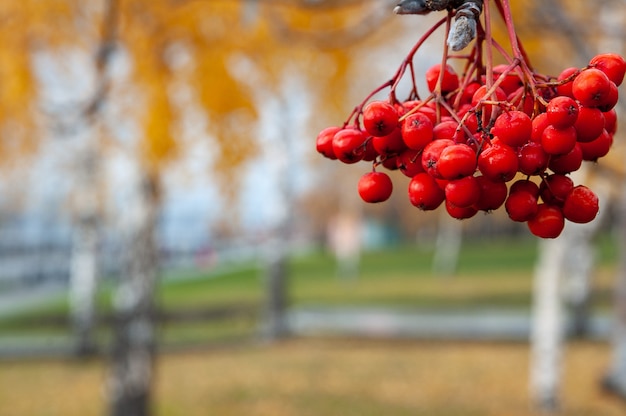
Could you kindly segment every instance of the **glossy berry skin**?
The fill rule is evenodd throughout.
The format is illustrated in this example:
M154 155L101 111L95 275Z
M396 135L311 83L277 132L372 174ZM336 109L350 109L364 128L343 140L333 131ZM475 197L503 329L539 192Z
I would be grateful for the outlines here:
M605 117L602 111L596 108L580 106L579 109L579 113L576 121L573 127L576 129L578 142L588 142L593 140L599 136L605 127Z
M521 179L512 183L510 187L510 193L521 191L525 191L530 193L537 198L539 197L540 190L538 185L534 182L530 180L526 179Z
M604 129L611 135L615 134L617 129L617 114L614 108L609 111L605 112L603 112L604 119L605 117L605 122Z
M365 174L361 177L358 183L358 192L363 201L370 203L376 203L386 201L390 196L392 194L393 186L391 179L386 173L373 171Z
M321 154L325 157L332 160L336 160L337 158L334 152L333 147L333 138L336 133L341 130L341 127L332 126L334 127L328 127L322 130L318 135L316 141L316 148L317 152Z
M512 147L518 147L522 146L530 140L532 131L532 120L527 114L521 111L507 111L509 112L504 112L497 117L491 130L492 134L500 139L504 143Z
M566 197L575 185L570 177L562 174L550 174L541 183L539 187L540 189L540 198L546 203L554 205L562 205Z
M583 160L583 153L582 148L580 143L576 143L574 147L571 151L567 153L562 155L552 156L549 162L548 167L552 172L560 174L564 174L573 172L577 170L581 167Z
M458 76L454 70L450 65L446 65L444 72L442 81L441 86L441 92L444 94L456 90L459 86L459 81ZM427 70L425 75L426 79L427 86L430 92L434 92L441 73L441 64L436 64Z
M478 158L478 168L483 175L494 181L502 181L506 182L512 179L516 174L518 170L518 160L516 152L509 146L502 144L493 144L482 151Z
M465 207L459 207L453 204L449 200L445 200L445 208L448 214L453 218L461 220L470 218L476 215L478 211L475 207L471 206Z
M392 132L386 135L382 136L373 136L372 138L373 146L378 154L383 155L396 154L401 152L407 148L403 140L401 133L400 128L396 127Z
M433 177L426 173L419 173L412 178L409 184L408 191L410 203L419 209L426 211L433 210L439 207L443 202L445 198L444 190L441 189Z
M537 197L530 191L522 189L514 192L511 192L507 198L505 204L505 209L510 219L516 222L526 222L535 216L538 211L538 204Z
M588 161L594 162L603 157L607 155L611 148L613 143L613 136L609 134L606 130L604 130L597 138L590 142L579 143L583 156L583 160Z
M438 171L442 178L450 180L465 177L473 174L476 169L476 154L472 148L465 144L460 143L448 146L443 149L439 157L437 164Z
M583 185L578 185L572 189L565 199L563 207L563 213L566 219L575 223L587 223L593 220L597 216L599 209L599 200L596 194L587 187Z
M437 140L443 139L454 140L456 143L458 123L456 121L447 119L449 120L443 120L433 127L433 139Z
M568 127L573 126L577 119L579 111L579 104L573 99L566 96L557 96L549 102L546 108L546 113L548 118L548 122L557 129L564 129Z
M502 206L507 198L508 190L505 182L499 181L493 181L484 176L477 176L475 177L480 189L480 196L474 207L479 210L487 212L496 210Z
M538 143L541 143L542 136L544 131L550 124L548 120L548 117L546 113L541 113L532 119L531 141Z
M399 121L399 116L395 107L388 102L384 101L372 101L366 105L363 111L363 125L366 131L371 135L377 137L389 135L391 133L398 127Z
M614 82L610 82L609 86L609 90L608 94L604 98L604 99L599 102L597 106L602 112L606 112L611 110L617 105L619 98L619 93L618 88Z
M452 204L460 208L463 208L471 206L478 202L480 195L480 187L475 177L471 176L467 176L462 178L449 181L444 189L446 200Z
M574 96L583 106L590 107L596 107L604 104L610 92L611 87L610 84L611 82L604 72L598 69L591 68L581 72L573 81L572 92Z
M404 142L409 149L418 150L422 150L429 143L433 140L433 124L430 118L425 114L421 112L417 112L410 115L405 119L403 121L401 125L401 135Z
M368 136L362 130L351 128L346 128L340 130L334 135L332 143L334 153L337 159L346 164L352 164L362 160L364 148L364 144Z
M487 87L484 85L477 89L472 98L472 106L478 106L481 101L506 101L508 95L501 88L497 87L494 93L491 97L485 97L488 91ZM484 104L478 109L482 111L482 118L485 122L490 119L494 109L499 109L498 107L491 104Z
M453 140L447 139L440 139L430 142L424 149L422 155L422 164L424 171L433 177L436 178L442 179L442 177L438 170L438 161L441 154L445 148L451 146L455 144Z
M396 159L398 169L406 176L411 178L417 174L424 172L421 162L421 152L416 150L411 149L407 149L397 156Z
M545 152L551 155L559 155L566 154L574 148L577 140L577 134L575 128L571 126L563 129L558 129L550 124L543 132L541 140L541 144Z
M590 66L597 68L607 75L608 78L618 86L622 84L626 70L626 61L620 55L613 53L598 54L590 60Z
M543 203L538 205L536 215L527 221L527 226L532 234L541 238L552 239L558 237L564 229L565 223L564 215L559 207Z
M573 98L572 87L573 83L573 79L569 79L573 77L580 73L580 69L575 67L569 67L561 72L557 79L559 81L570 80L556 87L558 95L565 96Z
M537 175L545 171L550 161L550 157L544 150L541 144L533 142L529 142L520 148L518 152L518 170L525 175Z

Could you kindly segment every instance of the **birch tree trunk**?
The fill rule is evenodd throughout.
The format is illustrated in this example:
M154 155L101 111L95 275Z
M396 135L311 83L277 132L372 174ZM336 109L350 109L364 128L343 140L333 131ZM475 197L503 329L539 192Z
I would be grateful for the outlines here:
M74 330L75 342L75 352L79 355L88 355L96 352L96 344L94 336L95 324L95 305L98 275L99 212L98 207L97 180L98 172L97 159L92 144L88 142L86 147L78 157L79 161L77 195L75 208L77 213L74 232L70 274L70 312Z
M110 416L146 416L151 414L150 405L156 347L155 324L155 293L158 271L158 257L155 233L157 224L159 201L159 184L156 178L144 174L140 179L136 195L127 205L129 220L125 226L127 244L124 271L115 294L115 317L109 385Z
M545 411L553 411L558 408L560 380L561 372L564 329L563 320L563 309L559 291L559 286L562 267L566 251L566 236L562 236L558 239L552 240L543 240L538 243L539 257L534 274L531 332L530 388L532 400L537 407Z
M85 137L86 141L78 153L77 158L78 163L76 175L77 180L75 206L76 216L70 272L70 313L75 334L75 350L78 355L88 355L96 351L96 342L94 338L97 282L98 278L98 249L100 234L99 180L100 174L100 141L104 128L102 118L105 105L109 95L110 78L108 73L118 29L118 0L105 0L101 38L94 61L96 86L94 94L81 112L83 121L92 131Z
M536 266L533 299L533 314L531 338L531 390L534 401L542 410L551 411L558 409L559 397L558 391L560 386L562 373L562 357L564 353L564 339L566 335L566 314L565 305L569 306L571 330L574 335L584 335L588 328L589 316L588 303L590 295L591 279L595 261L593 240L608 209L610 189L610 183L599 177L594 178L587 169L582 169L571 176L575 183L586 183L593 180L592 186L599 198L604 204L595 220L586 224L567 223L563 232L559 238L552 240L544 240L539 243L540 257Z
M618 272L615 280L613 317L614 321L611 341L612 347L612 356L609 368L603 380L603 387L608 391L620 397L621 399L626 400L626 186L622 186L618 210L618 216L619 220L618 225L619 263Z
M275 340L287 336L289 332L289 326L287 320L288 294L288 267L293 219L293 186L290 172L293 155L293 147L291 141L290 127L293 117L288 98L281 96L277 97L281 112L280 126L275 139L284 150L278 154L273 155L275 171L278 184L278 191L276 197L280 204L275 220L275 226L265 251L265 282L266 286L265 325L263 336L267 340Z
M432 269L435 274L442 276L451 276L457 271L458 261L462 244L463 232L462 221L452 218L444 211L440 214L436 239L435 250L433 258Z

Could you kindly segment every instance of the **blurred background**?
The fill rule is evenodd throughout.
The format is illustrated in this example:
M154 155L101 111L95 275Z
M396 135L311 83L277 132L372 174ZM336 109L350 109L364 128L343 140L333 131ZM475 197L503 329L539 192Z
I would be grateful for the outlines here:
M397 16L392 0L26 0L0 2L0 393L0 413L4 415L523 415L556 412L569 415L618 415L626 413L626 273L623 268L625 199L622 133L619 127L610 155L576 173L576 182L588 184L601 198L601 215L587 227L568 224L562 236L553 241L537 241L523 224L510 222L503 209L460 222L439 211L421 212L409 203L406 191L409 179L393 171L394 195L384 204L365 205L356 192L357 179L372 167L368 164L343 165L315 153L315 138L322 128L343 123L350 113L372 90L388 81L417 40L445 14ZM566 67L584 67L597 52L624 53L626 1L529 1L512 3L515 26L536 72L557 76ZM417 86L425 90L424 71L440 61L445 35L440 29L419 49L414 62ZM491 1L495 35L506 45L506 31Z

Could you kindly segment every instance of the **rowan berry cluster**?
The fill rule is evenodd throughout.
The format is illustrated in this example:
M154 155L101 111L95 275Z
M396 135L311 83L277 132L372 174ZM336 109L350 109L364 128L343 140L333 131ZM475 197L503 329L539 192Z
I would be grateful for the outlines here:
M511 221L526 222L531 233L541 238L555 238L563 231L566 221L585 223L595 219L599 209L598 197L586 185L574 183L569 174L579 169L584 161L596 161L609 152L617 126L615 107L618 99L618 89L626 72L626 61L619 55L610 53L597 55L583 68L567 68L555 78L533 71L517 40L511 37L514 55L508 56L502 52L508 63L492 66L490 61L484 64L481 51L484 43L489 47L502 51L479 26L479 36L471 53L465 57L465 69L459 74L449 62L453 57L444 49L444 61L426 71L425 78L430 95L421 99L414 84L409 97L403 100L397 99L396 86L408 67L412 70L413 55L427 35L418 42L391 81L376 89L358 106L342 126L328 127L319 133L316 143L317 151L328 158L351 164L361 161L372 162L373 168L358 181L358 193L364 201L373 203L388 200L394 186L389 175L377 167L400 171L409 178L408 193L410 203L422 210L433 210L443 205L450 216L466 220L481 211L489 212L504 207ZM387 88L391 89L388 100L373 99L374 95ZM504 17L510 25L510 16L504 8ZM498 1L499 6L508 2Z

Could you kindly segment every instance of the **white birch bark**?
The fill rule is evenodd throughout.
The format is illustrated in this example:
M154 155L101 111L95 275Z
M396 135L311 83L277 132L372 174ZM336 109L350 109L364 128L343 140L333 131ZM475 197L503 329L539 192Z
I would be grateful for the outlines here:
M157 245L155 239L159 202L158 180L143 173L139 179L134 197L130 199L125 207L128 216L124 228L126 244L123 273L115 293L114 302L115 312L114 335L108 387L110 416L145 416L151 414L150 407L156 345L155 324L156 315L155 294L158 272Z
M611 339L612 352L609 367L603 381L603 385L606 390L626 400L626 186L622 186L621 197L618 208L618 216L619 220L618 225L619 265L614 287L613 328Z
M534 279L531 329L530 386L532 399L535 405L544 411L552 411L557 409L558 405L562 360L562 352L564 332L563 317L563 306L560 298L559 287L562 267L567 249L566 242L567 236L562 236L556 239L540 241L538 245L539 251L539 257L535 270Z
M452 275L456 272L458 264L458 260L462 244L463 230L462 222L449 216L444 210L440 214L433 259L432 269L435 274L446 276Z
M75 207L76 215L70 271L70 288L69 292L70 312L74 330L76 353L80 355L92 354L96 350L96 342L94 337L96 313L96 297L98 273L99 216L97 186L98 165L91 142L86 147L79 156L78 182L76 203Z

